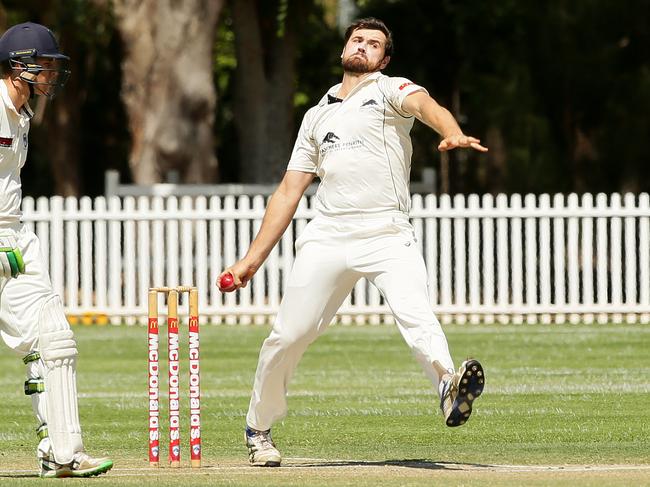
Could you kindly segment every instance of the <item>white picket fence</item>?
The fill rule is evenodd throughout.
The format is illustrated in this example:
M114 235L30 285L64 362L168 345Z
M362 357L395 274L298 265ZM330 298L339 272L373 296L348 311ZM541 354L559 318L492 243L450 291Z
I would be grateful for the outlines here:
M650 322L650 198L646 193L618 195L521 195L413 196L411 216L428 269L432 306L443 323L507 323ZM62 296L69 317L91 320L103 316L112 323L144 323L147 312L147 289L151 286L197 285L200 295L200 311L205 323L265 323L276 313L294 256L294 239L313 215L310 198L304 198L290 227L249 286L235 294L221 294L214 284L222 269L243 255L260 226L267 198L263 196L185 197L37 198L23 199L24 220L40 237L56 292ZM378 291L362 279L341 309L338 318L341 323L375 324L393 321Z

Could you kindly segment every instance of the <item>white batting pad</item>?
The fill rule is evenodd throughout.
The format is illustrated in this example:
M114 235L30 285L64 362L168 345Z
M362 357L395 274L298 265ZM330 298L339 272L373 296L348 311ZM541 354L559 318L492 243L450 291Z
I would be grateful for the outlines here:
M41 312L39 345L41 356L45 370L45 391L48 432L56 462L62 464L71 462L74 453L83 450L80 426L78 416L76 378L76 361L77 349L73 334L63 312L63 308L59 298L55 297L45 303Z

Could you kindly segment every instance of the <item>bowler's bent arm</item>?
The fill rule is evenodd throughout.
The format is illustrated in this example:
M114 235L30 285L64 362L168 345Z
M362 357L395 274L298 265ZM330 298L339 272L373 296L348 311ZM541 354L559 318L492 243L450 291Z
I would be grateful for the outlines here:
M234 280L233 286L225 290L229 292L245 286L266 259L287 228L293 217L302 196L315 177L315 173L288 170L270 199L259 231L250 246L245 256L231 267L225 270L222 274L229 272L233 274Z
M245 258L255 264L261 265L266 259L275 245L282 236L292 219L302 195L314 179L315 174L297 171L288 170L270 199L259 231L248 251Z

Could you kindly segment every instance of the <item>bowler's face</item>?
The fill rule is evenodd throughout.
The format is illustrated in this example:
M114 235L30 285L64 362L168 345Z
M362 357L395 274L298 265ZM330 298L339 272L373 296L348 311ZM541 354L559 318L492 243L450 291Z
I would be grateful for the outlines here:
M357 29L352 34L344 47L342 55L342 64L345 71L355 73L368 73L378 71L384 68L388 63L390 58L385 56L385 47L387 39L384 33L378 30L370 29Z

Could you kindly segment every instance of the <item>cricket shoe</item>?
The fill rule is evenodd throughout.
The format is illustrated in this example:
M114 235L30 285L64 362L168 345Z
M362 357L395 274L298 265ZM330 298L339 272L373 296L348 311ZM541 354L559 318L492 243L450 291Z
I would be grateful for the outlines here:
M281 463L281 454L277 449L272 439L270 430L260 431L246 427L245 434L245 439L249 454L249 463L254 466L279 467Z
M442 386L440 406L447 426L454 427L462 425L467 421L471 414L473 401L483 392L485 381L485 377L483 369L480 363L474 359L468 359L462 363L458 371L453 374Z
M38 459L41 467L40 476L44 478L88 477L97 476L106 472L113 467L113 461L108 457L96 458L91 457L84 452L78 452L74 454L72 462L65 464L60 464L55 461L53 455L45 452L39 448Z

